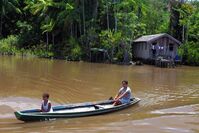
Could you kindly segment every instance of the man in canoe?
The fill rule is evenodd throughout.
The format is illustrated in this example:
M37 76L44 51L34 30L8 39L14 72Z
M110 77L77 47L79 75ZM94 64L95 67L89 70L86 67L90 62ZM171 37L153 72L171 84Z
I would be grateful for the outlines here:
M49 94L48 93L44 93L42 96L43 99L41 107L41 112L53 112L52 106L50 101L49 98Z
M122 87L119 91L119 93L115 96L114 101L114 105L113 103L114 106L126 103L129 103L132 97L132 95L130 87L128 87L128 81L127 80L123 80L122 83Z

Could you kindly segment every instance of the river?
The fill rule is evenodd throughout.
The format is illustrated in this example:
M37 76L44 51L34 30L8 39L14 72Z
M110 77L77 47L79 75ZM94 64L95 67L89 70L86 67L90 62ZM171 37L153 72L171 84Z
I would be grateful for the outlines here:
M57 133L61 132L80 133L107 133L111 132L134 133L153 133L157 132L164 133L190 133L199 132L199 67L195 67L181 66L173 69L159 68L152 66L145 65L141 66L124 66L108 64L103 64L80 62L69 62L62 60L54 60L34 58L26 58L7 56L0 56L0 133L45 133L50 132ZM141 102L137 105L121 111L104 115L69 119L64 119L49 121L25 123L17 120L14 115L13 112L17 110L22 110L34 108L40 108L42 92L48 92L50 95L50 99L53 105L70 103L94 101L103 100L115 95L118 91L121 85L123 79L128 80L134 96L141 98Z

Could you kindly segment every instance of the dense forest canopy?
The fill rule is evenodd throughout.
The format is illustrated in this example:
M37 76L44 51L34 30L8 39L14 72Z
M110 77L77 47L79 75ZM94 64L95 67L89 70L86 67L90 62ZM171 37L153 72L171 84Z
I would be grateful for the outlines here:
M196 0L191 0L187 1L183 0L0 0L0 51L2 53L17 54L17 53L37 55L41 57L45 57L66 58L72 60L78 60L82 59L86 60L90 60L90 52L91 48L99 48L107 50L111 62L115 59L122 62L125 58L124 55L128 55L128 58L132 58L131 47L132 41L136 38L148 34L155 34L165 32L170 34L185 44L179 49L179 54L183 56L185 61L189 63L199 64L199 2Z

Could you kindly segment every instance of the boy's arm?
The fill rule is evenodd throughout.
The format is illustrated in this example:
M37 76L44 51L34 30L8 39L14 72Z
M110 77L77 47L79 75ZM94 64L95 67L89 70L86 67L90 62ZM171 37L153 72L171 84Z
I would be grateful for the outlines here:
M48 111L46 112L49 112L51 108L51 103L48 103Z
M44 112L43 107L41 104L41 112Z

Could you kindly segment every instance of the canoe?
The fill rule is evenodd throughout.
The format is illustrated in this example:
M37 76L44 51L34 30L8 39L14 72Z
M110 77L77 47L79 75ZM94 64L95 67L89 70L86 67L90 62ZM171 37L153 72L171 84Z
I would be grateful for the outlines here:
M59 118L66 118L83 117L88 116L97 115L114 112L115 111L121 110L131 106L134 105L140 101L140 99L138 98L133 98L130 103L126 104L116 105L118 106L113 106L113 100L108 100L96 102L78 103L74 104L70 104L55 106L51 108L53 108L53 112L40 112L40 110L38 109L27 110L14 112L15 115L18 120L29 122L27 121L41 121L54 119Z

